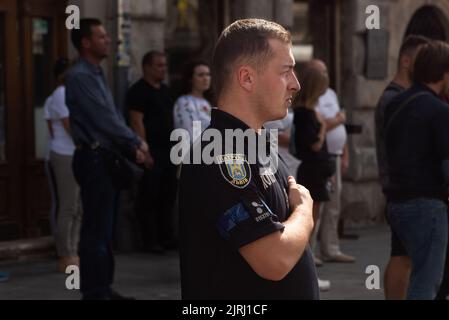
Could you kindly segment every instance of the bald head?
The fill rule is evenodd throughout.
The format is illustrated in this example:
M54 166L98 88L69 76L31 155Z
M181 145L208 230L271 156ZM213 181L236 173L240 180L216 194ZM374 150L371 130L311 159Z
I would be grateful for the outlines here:
M327 68L325 63L321 60L317 59L313 59L307 63L306 66L307 68L311 68L316 70L327 76L328 74Z

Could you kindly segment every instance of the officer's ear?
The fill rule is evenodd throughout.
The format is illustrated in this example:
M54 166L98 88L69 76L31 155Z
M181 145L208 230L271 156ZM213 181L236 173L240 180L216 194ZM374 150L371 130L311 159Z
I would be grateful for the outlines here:
M249 92L253 90L254 86L255 75L255 71L252 67L245 65L244 66L240 66L237 71L237 79L240 86L245 90Z

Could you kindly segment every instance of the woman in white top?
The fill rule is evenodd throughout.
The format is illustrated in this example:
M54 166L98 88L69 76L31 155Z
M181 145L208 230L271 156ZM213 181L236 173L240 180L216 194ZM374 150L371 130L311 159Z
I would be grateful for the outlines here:
M211 112L212 108L210 103L207 98L211 84L210 68L206 63L197 61L199 62L193 62L188 65L184 77L184 95L180 96L177 100L174 107L174 122L175 128L183 128L189 132L191 144L196 140L205 129L209 126L211 118ZM200 128L193 130L193 121L197 121L201 123L201 130Z
M69 64L67 59L60 59L55 65L54 72L57 79L58 85L52 94L47 98L44 108L44 114L48 125L50 136L50 162L52 171L54 175L54 179L57 198L57 223L55 235L56 239L57 252L60 259L59 263L60 271L65 272L67 266L72 265L79 265L79 260L77 252L80 232L81 218L81 210L79 198L79 189L72 172L72 158L75 150L75 146L70 134L69 117L69 111L65 103L65 97L64 76Z

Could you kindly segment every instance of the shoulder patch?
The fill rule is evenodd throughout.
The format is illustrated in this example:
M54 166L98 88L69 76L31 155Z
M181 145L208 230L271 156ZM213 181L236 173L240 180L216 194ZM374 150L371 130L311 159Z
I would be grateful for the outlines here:
M222 175L229 183L235 187L242 189L246 187L250 183L251 179L251 169L249 164L244 154L226 154L215 157L219 166Z

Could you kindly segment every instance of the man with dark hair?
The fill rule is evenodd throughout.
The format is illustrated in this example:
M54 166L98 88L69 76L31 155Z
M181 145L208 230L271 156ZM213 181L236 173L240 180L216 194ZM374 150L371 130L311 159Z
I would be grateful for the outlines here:
M155 59L160 58L160 60L154 64L163 70L160 70L160 74L162 74L162 81L165 76L167 61L166 63L166 58L165 54L159 51L153 50L145 54L142 59L142 63L141 64L143 69L146 66L152 66Z
M412 84L412 76L414 60L419 49L422 45L428 43L429 39L422 36L414 35L409 35L404 41L400 49L398 61L398 68L393 80L384 91L378 103L375 115L376 143L376 150L379 173L381 183L383 190L386 186L388 178L385 151L385 141L383 129L383 123L385 108L390 101L398 94L409 88ZM404 247L401 243L396 234L392 230L391 237L391 250L390 259L386 268L384 277L385 291L385 295L386 299L405 299L408 285L411 268L410 258L408 257Z
M70 123L72 136L77 147L73 160L73 167L75 178L80 186L83 209L83 214L79 250L80 257L81 291L84 299L123 299L125 298L111 289L114 275L114 257L111 249L115 216L120 188L117 183L111 163L111 154L122 153L134 158L137 163L144 163L148 147L132 130L127 127L120 111L116 108L110 91L108 87L100 64L108 55L110 40L100 21L95 19L81 19L80 24L80 29L73 29L71 37L74 45L78 50L80 58L67 75L66 86L66 102L70 112Z
M433 41L422 46L417 55L413 72L414 85L396 97L386 106L383 127L388 173L388 180L384 190L388 201L387 214L392 230L404 247L406 255L411 259L411 269L410 282L407 293L407 299L434 299L442 279L448 236L447 205L449 178L449 106L439 99L439 95L449 86L449 44L439 41Z
M176 176L176 167L170 162L170 150L171 146L170 135L174 127L173 120L173 110L174 102L169 87L163 83L167 69L167 60L165 54L157 51L149 51L142 59L143 78L136 82L128 91L126 104L129 111L131 126L143 141L146 141L149 146L151 168L146 170L139 188L138 203L136 207L141 226L144 251L155 253L163 253L167 249L176 249L177 245L174 234L174 206L177 185Z
M214 163L182 164L180 187L180 236L181 286L183 299L318 299L319 295L315 268L308 242L313 227L312 208L313 202L307 189L297 184L293 177L288 177L286 165L280 160L275 171L259 158L252 161L250 154L265 146L261 144L254 145L248 141L263 135L262 126L265 122L284 118L295 94L301 89L294 73L294 61L290 34L281 25L261 19L238 20L225 29L217 42L214 53L213 66L218 96L218 109L213 109L210 127L204 131L199 142L202 150L210 147L210 134L220 132L222 139L222 153L213 155ZM249 136L240 146L225 139L230 129ZM275 161L276 154L269 157L269 162ZM193 151L199 145L194 144Z
M83 46L83 39L89 38L92 36L93 32L92 28L94 27L98 27L102 26L102 24L100 20L95 18L84 18L80 20L80 28L78 29L74 29L71 33L71 38L73 46L79 51L82 50ZM107 53L102 53L106 54L107 57Z

